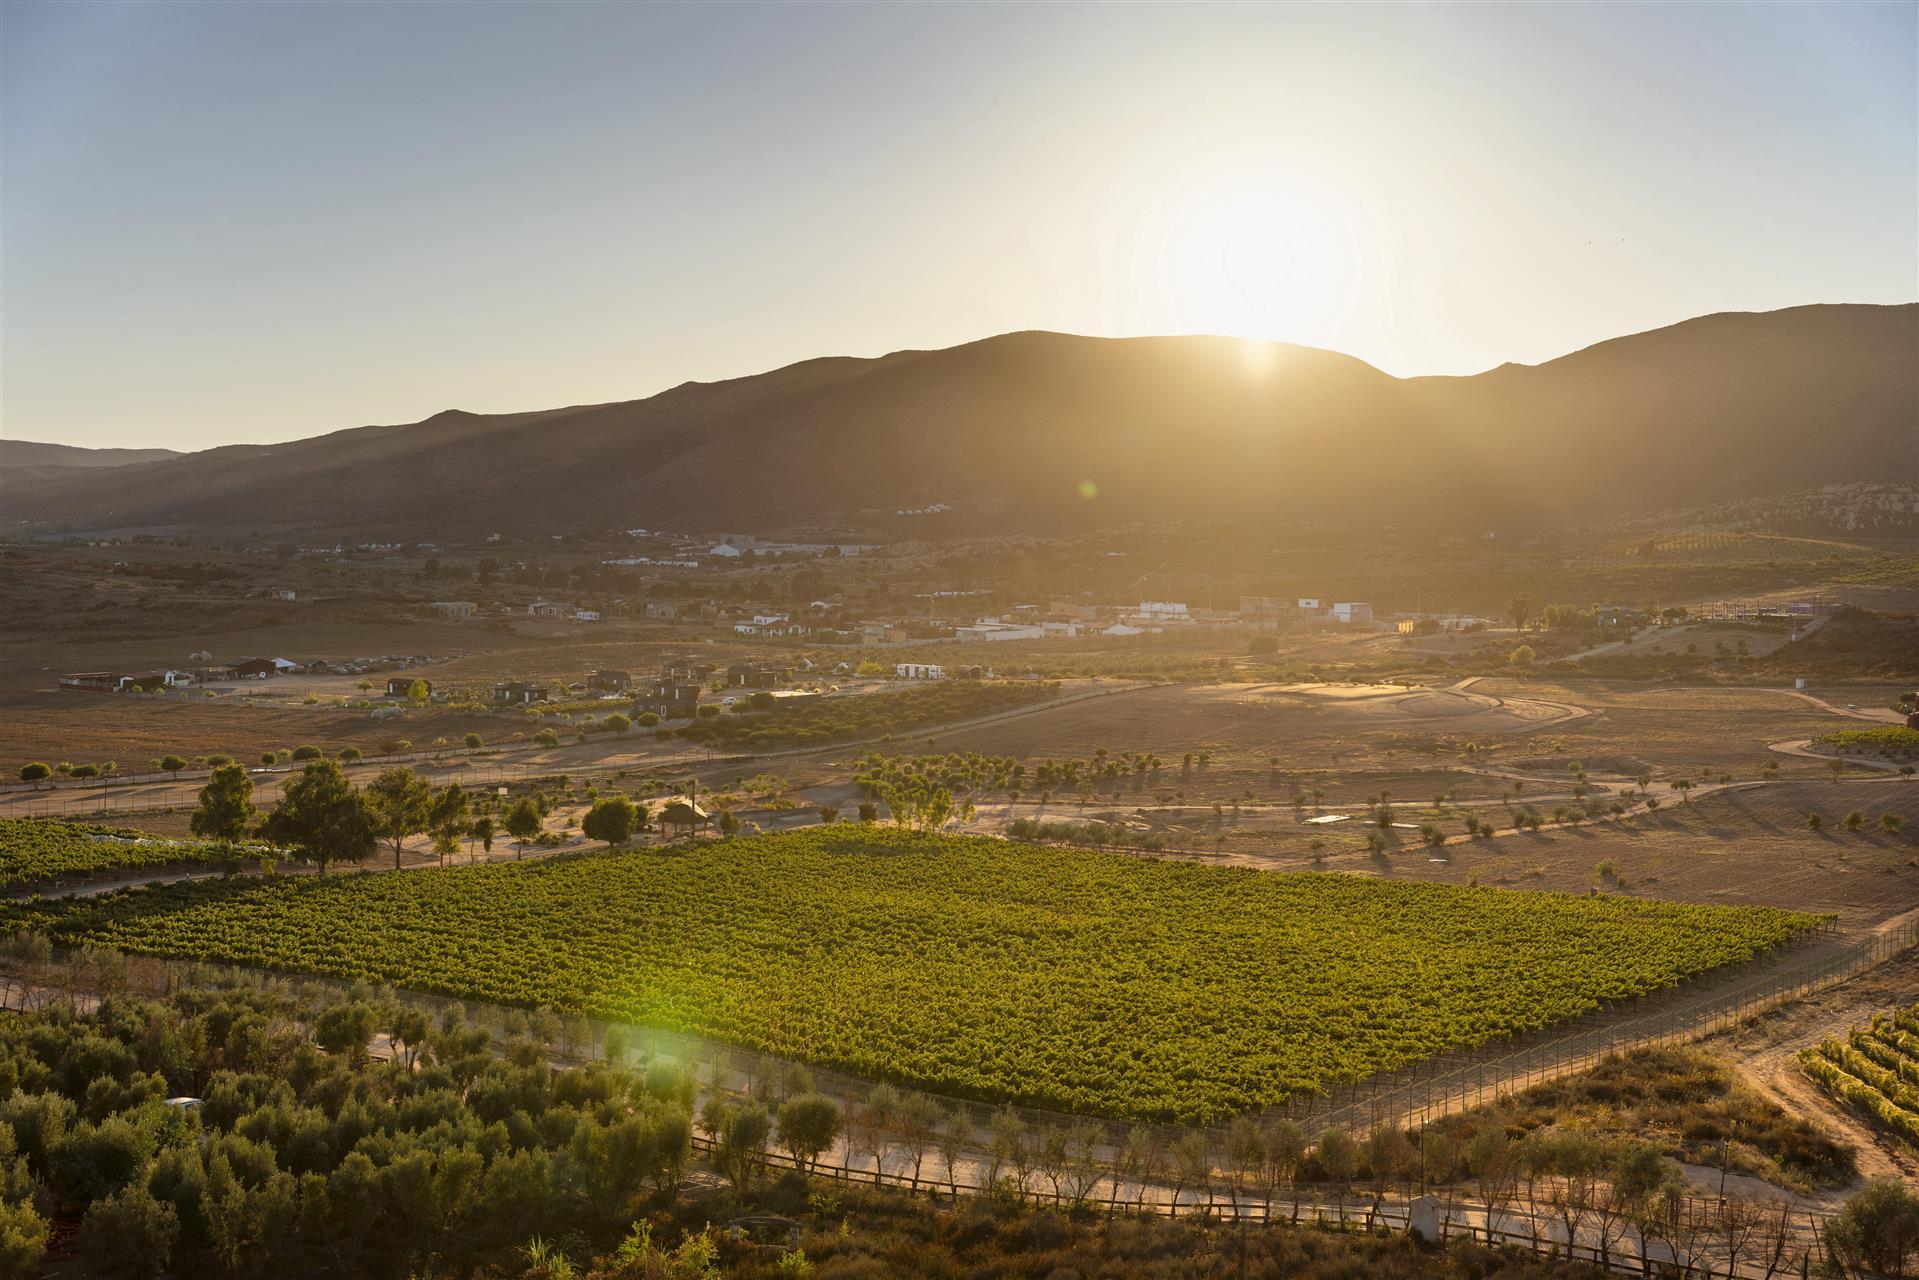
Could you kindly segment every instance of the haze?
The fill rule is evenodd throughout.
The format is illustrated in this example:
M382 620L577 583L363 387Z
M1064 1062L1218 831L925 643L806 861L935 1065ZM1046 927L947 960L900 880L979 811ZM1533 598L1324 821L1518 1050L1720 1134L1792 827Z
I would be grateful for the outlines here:
M450 405L483 412L620 399L830 353L873 354L1034 327L1103 335L1198 332L1276 338L1349 352L1398 375L1463 372L1546 357L1697 314L1831 301L1904 303L1919 295L1914 5L1259 8L13 5L4 8L3 434L88 445L192 448L418 418Z

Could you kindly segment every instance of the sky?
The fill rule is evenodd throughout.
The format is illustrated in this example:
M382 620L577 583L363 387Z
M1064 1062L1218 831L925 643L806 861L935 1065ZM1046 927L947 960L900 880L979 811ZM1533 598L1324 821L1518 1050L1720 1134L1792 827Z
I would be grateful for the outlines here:
M451 407L486 413L638 398L684 381L745 375L811 357L941 347L1022 328L1109 335L1222 333L1341 349L1402 377L1540 360L1710 311L1919 299L1919 5L686 5L27 3L0 3L0 436L90 445L197 448L418 419Z

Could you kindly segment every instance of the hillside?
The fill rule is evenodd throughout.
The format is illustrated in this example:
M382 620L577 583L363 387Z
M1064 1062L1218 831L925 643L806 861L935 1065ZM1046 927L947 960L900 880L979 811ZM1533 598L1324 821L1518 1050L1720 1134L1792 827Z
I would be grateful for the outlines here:
M6 439L0 439L0 469L54 467L99 468L162 460L181 456L178 451L161 448L89 448L58 444Z
M439 537L602 524L761 532L826 523L886 533L1059 530L1213 514L1457 528L1545 524L1746 498L1837 482L1919 480L1919 306L1843 306L1710 316L1601 344L1537 366L1507 365L1472 377L1398 379L1336 352L1205 337L1102 339L1038 332L1008 334L945 350L817 360L719 384L688 383L643 400L503 415L446 411L417 424L360 428L275 446L238 446L87 475L43 473L10 485L11 517L44 528L210 527ZM895 517L894 510L940 502L953 509L940 517Z

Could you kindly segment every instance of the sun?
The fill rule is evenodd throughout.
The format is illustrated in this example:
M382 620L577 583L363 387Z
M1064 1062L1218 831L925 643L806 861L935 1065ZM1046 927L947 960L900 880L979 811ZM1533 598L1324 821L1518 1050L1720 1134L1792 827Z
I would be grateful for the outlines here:
M1345 237L1338 224L1337 193L1299 180L1277 163L1242 158L1216 162L1173 184L1154 218L1166 271L1162 282L1170 308L1185 327L1258 339L1296 340L1326 308L1333 285L1329 264Z

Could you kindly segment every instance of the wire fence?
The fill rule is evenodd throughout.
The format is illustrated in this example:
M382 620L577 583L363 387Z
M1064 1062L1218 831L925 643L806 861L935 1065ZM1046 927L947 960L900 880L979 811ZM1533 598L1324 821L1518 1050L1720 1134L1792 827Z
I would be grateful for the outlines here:
M802 1160L786 1151L743 1152L747 1164L776 1173L796 1172L849 1188L877 1188L953 1199L986 1197L1065 1211L1198 1218L1229 1226L1416 1232L1430 1240L1458 1239L1515 1247L1549 1258L1582 1261L1624 1274L1648 1275L1654 1267L1677 1266L1691 1276L1759 1280L1803 1272L1820 1253L1827 1220L1786 1201L1676 1196L1629 1208L1596 1187L1591 1194L1528 1197L1517 1183L1497 1201L1462 1195L1460 1186L1431 1187L1409 1182L1344 1184L1222 1178L1212 1173L1176 1182L1113 1175L1103 1170L1068 1167L1023 1170L984 1185L977 1166L965 1172L939 1152L897 1152L861 1168L826 1156ZM693 1134L693 1150L721 1165L729 1156L711 1136Z

